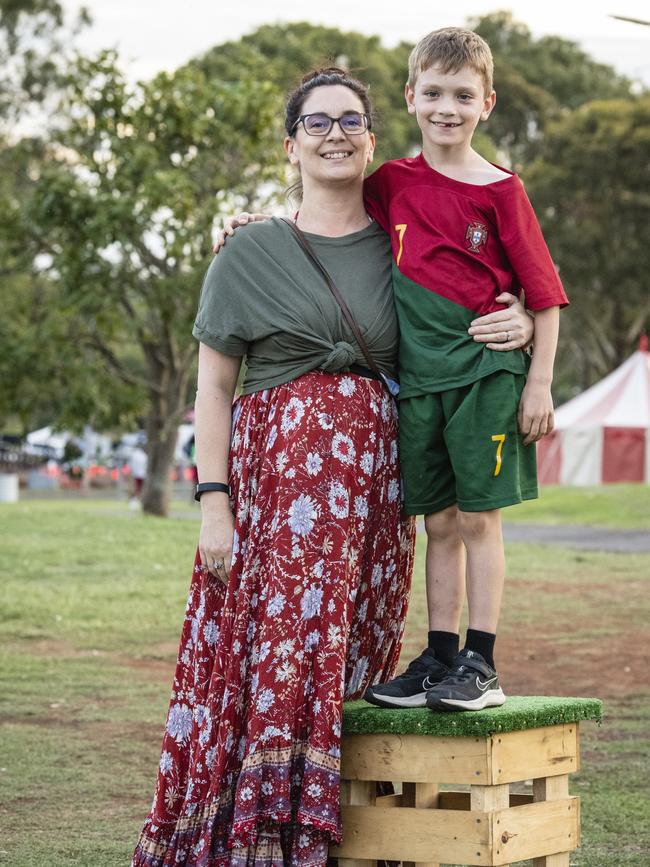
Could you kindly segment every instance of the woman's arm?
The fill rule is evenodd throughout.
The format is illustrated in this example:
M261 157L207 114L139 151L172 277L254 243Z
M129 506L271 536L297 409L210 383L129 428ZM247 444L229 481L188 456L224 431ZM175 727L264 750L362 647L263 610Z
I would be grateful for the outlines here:
M495 300L499 303L510 305L506 309L494 312L473 320L468 332L476 342L486 343L489 349L500 351L507 351L526 347L532 342L535 328L534 319L524 308L520 301L513 295L506 292L498 296Z
M215 482L228 483L228 469L231 432L232 404L242 359L220 353L205 344L200 342L197 392L195 402L195 420L196 460L199 482ZM199 539L199 550L202 564L214 575L225 583L230 571L234 523L227 494L220 492L208 492L201 496L202 521ZM213 565L223 560L225 568L217 570Z

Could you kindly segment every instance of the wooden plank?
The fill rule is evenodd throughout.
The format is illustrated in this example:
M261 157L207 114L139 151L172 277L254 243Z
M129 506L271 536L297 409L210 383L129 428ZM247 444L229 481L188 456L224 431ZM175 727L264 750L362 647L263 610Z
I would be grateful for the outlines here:
M533 859L533 867L570 867L570 852L565 852Z
M376 809L376 783L372 781L342 780L340 788L340 799L343 810L345 805L362 805L367 806L371 809ZM353 858L341 858L339 863L340 867L376 867L376 860L359 857Z
M342 738L341 778L361 780L394 780L418 783L479 783L486 784L490 782L490 768L491 740L487 738L446 738L405 735L382 734L378 735L347 735Z
M330 856L354 859L363 858L418 862L436 862L448 864L492 865L489 843L490 830L483 814L461 811L439 810L415 808L393 808L347 806L342 808L343 841L340 847L330 847Z
M380 807L399 807L403 806L401 794L396 794L392 795L388 795L382 796L377 797L376 801L376 805Z
M574 772L578 766L578 753L577 726L574 723L493 735L491 739L491 778L486 782L496 784L522 781L528 779L555 776Z
M477 812L490 813L509 808L509 785L507 784L488 786L476 785L472 785L470 789L470 809Z
M439 795L439 809L464 810L470 810L470 792L443 791ZM521 794L511 793L509 799L509 806L518 806L528 804L533 802L533 794Z
M494 852L497 847L495 840L494 824L492 814L509 808L510 800L509 783L491 786L475 785L470 786L470 808L475 814L483 816L479 821L487 822L490 829L489 835L491 860L490 864L494 864Z
M403 785L403 805L407 807L429 809L437 809L439 802L439 788L437 783L417 783L405 782ZM439 861L430 860L423 862L403 861L403 867L415 867L419 863L420 867L440 867Z
M362 781L345 779L341 781L340 790L341 803L348 805L374 805L376 802L376 783L373 781Z
M429 862L435 859L441 864L496 865L500 867L515 862L575 850L578 840L579 802L576 797L561 800L534 803L488 814L473 811L433 810L413 808L386 808L362 806L347 806L342 808L344 838L340 847L332 847L330 853L334 857L364 860L368 858L418 862Z
M513 862L573 851L577 847L579 835L579 803L577 798L571 797L560 800L540 802L512 808L492 814L494 848L492 865L506 865Z
M559 800L567 797L569 790L569 778L567 774L562 776L540 778L533 780L533 793L535 802ZM570 859L570 852L566 851L536 858L533 861L533 867L569 867ZM575 843L578 845L579 839Z
M535 802L543 801L558 800L567 798L569 794L569 776L567 774L558 776L538 778L533 780L533 796Z
M422 808L434 809L438 807L439 795L438 783L415 783L405 782L403 785L403 806Z

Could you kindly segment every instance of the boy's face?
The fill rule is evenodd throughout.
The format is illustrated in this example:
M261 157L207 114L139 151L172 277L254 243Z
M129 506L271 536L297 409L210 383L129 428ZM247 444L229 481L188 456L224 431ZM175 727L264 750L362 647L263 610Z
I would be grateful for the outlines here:
M479 73L468 67L463 67L456 72L445 72L435 66L422 71L418 76L413 89L407 82L405 95L409 113L415 115L423 137L423 148L425 152L450 147L469 147L474 131L480 120L487 120L497 99L494 90L486 95L483 81Z

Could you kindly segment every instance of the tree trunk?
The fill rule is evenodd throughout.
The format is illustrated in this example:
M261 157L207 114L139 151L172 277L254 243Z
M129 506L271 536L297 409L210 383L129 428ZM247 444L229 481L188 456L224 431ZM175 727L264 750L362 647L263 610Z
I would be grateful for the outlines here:
M151 393L149 411L146 422L148 465L142 500L143 511L148 514L165 517L168 515L171 490L171 473L178 433L178 426L181 420L182 411L186 404L187 381L188 375L187 371L182 371L165 383L163 393Z

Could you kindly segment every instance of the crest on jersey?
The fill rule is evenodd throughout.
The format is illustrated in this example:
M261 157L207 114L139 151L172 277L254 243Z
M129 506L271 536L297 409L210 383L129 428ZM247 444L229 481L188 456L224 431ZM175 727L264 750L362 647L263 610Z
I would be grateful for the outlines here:
M478 253L481 252L481 246L486 243L488 235L487 229L485 225L479 222L475 222L468 225L466 233L466 239L469 243L468 249L472 252Z

